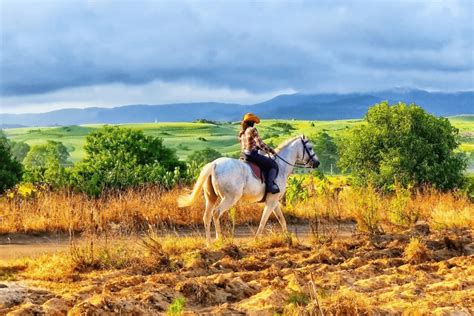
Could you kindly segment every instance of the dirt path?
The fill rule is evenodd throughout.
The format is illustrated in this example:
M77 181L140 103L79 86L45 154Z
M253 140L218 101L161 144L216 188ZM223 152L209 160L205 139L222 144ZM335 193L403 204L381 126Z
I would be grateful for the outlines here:
M70 244L70 240L67 234L62 233L60 234L46 234L40 235L14 234L0 235L0 260L6 260L25 257L37 257L44 254L67 250ZM354 224L341 224L341 225L322 226L322 231L333 231L339 238L349 238L355 230ZM239 242L245 241L254 237L257 226L242 225L235 228L234 238ZM311 238L312 234L309 225L297 224L289 225L289 231L302 241ZM178 230L161 231L163 235L170 234L180 236L204 236L205 231L201 228L196 229L182 228ZM140 238L139 234L130 236L120 238L133 242L138 242ZM267 226L267 230L279 230L279 226L273 223ZM75 239L76 242L80 242L81 237Z

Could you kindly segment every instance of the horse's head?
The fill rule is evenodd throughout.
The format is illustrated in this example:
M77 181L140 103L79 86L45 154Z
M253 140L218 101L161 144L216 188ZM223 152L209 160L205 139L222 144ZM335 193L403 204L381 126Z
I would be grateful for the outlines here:
M313 146L311 142L305 135L301 135L299 138L301 142L302 151L299 153L297 158L299 163L309 166L313 168L317 168L320 164L320 162L316 154L315 154L313 150Z

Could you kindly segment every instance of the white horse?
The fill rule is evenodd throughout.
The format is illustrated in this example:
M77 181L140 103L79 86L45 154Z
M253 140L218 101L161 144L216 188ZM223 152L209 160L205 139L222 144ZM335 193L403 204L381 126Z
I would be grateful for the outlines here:
M209 245L211 238L211 220L213 218L216 232L216 239L220 239L221 231L219 219L222 214L231 208L235 203L241 199L253 202L261 201L265 193L265 184L255 178L249 165L241 160L229 158L218 158L204 166L192 191L189 195L180 196L178 200L179 207L184 207L192 205L203 189L206 205L203 218L206 231L206 240ZM296 165L314 168L319 165L318 157L314 153L311 142L302 134L285 142L276 149L276 162L279 168L278 177L274 180L280 189L280 193L275 194L267 193L264 209L256 236L260 236L272 211L276 216L284 232L288 230L280 205L280 199L284 195L288 178Z

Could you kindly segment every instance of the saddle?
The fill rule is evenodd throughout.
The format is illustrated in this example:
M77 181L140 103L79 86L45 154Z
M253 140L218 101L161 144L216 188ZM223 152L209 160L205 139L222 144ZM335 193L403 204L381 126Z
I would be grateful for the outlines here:
M252 171L253 176L258 179L260 179L263 184L265 182L265 178L264 173L258 165L252 162L246 161L245 161L250 167Z
M261 181L261 183L265 183L266 177L266 172L263 172L259 166L255 163L251 162L247 160L245 155L241 155L240 157L240 161L241 160L249 165L251 169L252 173L253 176ZM259 202L260 203L266 202L265 201L268 193L267 193L265 189L265 192L262 198Z
M240 159L249 165L252 171L252 174L255 178L260 180L262 182L260 183L265 183L265 176L264 172L262 172L261 168L256 164L247 160L246 160L245 156L241 156Z

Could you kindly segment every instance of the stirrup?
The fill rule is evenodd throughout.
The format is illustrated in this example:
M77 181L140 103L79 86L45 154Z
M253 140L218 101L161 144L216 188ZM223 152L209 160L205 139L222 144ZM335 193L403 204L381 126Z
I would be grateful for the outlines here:
M280 192L280 190L277 184L274 183L271 187L269 191L270 193L275 194Z

